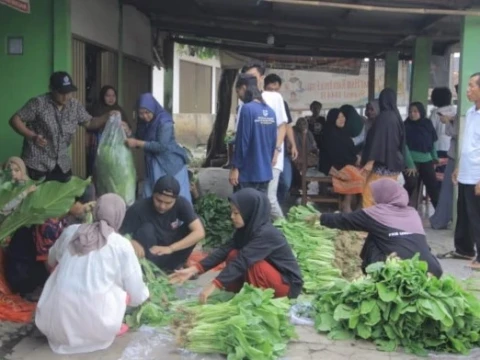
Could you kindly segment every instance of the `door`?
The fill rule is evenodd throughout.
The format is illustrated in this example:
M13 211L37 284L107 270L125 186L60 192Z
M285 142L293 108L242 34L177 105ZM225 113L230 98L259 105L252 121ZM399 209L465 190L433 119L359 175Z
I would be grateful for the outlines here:
M72 78L74 83L78 89L74 94L74 95L84 106L86 101L86 82L85 84L86 75L85 71L86 61L85 43L82 41L74 38L72 41L72 58L73 62L72 67ZM84 127L79 127L75 135L71 146L72 166L72 171L75 176L85 178L86 174L86 133Z
M151 92L151 84L152 68L151 66L128 57L124 57L123 66L123 107L135 131L137 125L136 110L136 103L139 96L140 95L147 92ZM143 180L145 171L143 151L138 150L134 150L135 161L138 180ZM157 99L161 103L162 103L162 99Z

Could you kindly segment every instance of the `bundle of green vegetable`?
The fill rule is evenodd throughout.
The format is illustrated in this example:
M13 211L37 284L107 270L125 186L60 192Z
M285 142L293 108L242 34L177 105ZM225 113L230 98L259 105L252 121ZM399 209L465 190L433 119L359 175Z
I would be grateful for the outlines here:
M292 208L288 215L288 220L284 219L276 221L275 225L283 232L293 251L297 259L303 276L304 282L303 289L305 293L316 294L321 290L327 289L333 285L337 279L341 278L341 273L339 269L335 267L333 263L335 256L334 238L338 231L321 227L317 222L313 225L307 225L304 220L313 214L318 213L314 208L306 206L298 206Z
M136 183L136 170L133 155L131 151L125 144L126 136L121 124L121 119L119 115L115 115L110 118L104 130L98 147L97 156L95 162L95 170L96 174L95 179L97 195L100 196L107 193L114 193L122 197L128 206L132 205L135 201Z
M229 360L241 360L245 359L266 360L275 359L284 354L288 341L296 336L293 326L289 323L288 312L290 303L287 298L273 299L273 290L263 290L252 287L246 284L241 291L229 301L221 304L196 306L179 311L171 326L176 334L178 344L182 347L196 353L214 354L214 353L227 355Z
M453 277L444 276L440 279L427 274L427 264L416 257L409 260L401 260L397 258L390 258L384 263L375 263L366 268L367 275L352 282L340 281L332 288L318 297L314 303L316 310L316 329L320 332L327 332L332 339L349 339L355 336L374 341L380 351L393 351L400 345L407 351L420 355L426 355L428 350L466 354L474 347L480 346L480 301L472 294L465 291Z
M55 218L66 215L74 203L76 197L80 197L90 183L90 179L84 180L73 176L69 182L63 183L52 181L39 184L34 192L28 195L23 201L20 206L13 211L0 225L0 240L3 240L14 232L20 227L41 224L46 220L50 218ZM4 197L2 191L1 201L5 201L8 196ZM16 189L12 193L17 195L20 189Z
M233 231L232 223L230 218L231 214L230 206L227 200L210 193L199 198L195 205L195 210L202 220L207 235L202 243L203 249L214 249L222 245L231 238Z

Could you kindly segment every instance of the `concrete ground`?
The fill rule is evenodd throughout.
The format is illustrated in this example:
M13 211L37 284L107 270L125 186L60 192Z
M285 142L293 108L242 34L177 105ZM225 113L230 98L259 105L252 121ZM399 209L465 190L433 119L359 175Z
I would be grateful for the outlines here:
M44 337L32 326L22 326L14 324L0 322L0 360L158 360L183 360L222 359L218 356L197 356L180 351L169 336L146 329L128 334L116 340L112 347L107 350L86 355L70 356L57 356L52 353ZM371 343L363 341L329 341L326 336L316 333L312 327L298 326L297 330L299 339L290 343L284 360L308 360L312 359L333 360L404 360L417 359L417 357L400 352L390 353L384 353L377 351ZM426 230L430 246L435 254L444 253L452 249L453 240L452 230L436 231L429 228L426 221ZM445 273L454 275L462 280L472 277L480 277L480 273L474 273L466 267L467 262L458 260L441 260ZM198 176L206 183L202 190L218 189L220 184L228 184L228 171L207 172ZM469 356L431 355L429 359L480 359L480 349L472 352ZM216 274L207 274L195 282L200 287L207 282ZM224 196L228 195L229 189L222 185L223 189Z

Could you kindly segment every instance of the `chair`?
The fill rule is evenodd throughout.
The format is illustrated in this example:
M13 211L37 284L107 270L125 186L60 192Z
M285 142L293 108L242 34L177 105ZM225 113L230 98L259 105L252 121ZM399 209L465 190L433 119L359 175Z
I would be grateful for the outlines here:
M297 167L300 173L301 178L302 202L301 200L302 205L306 205L309 202L325 204L336 204L340 209L340 197L336 194L332 192L332 194L319 194L322 190L320 185L324 184L333 188L332 177L324 174L316 168L308 168L307 161L308 156L307 147L307 136L305 132L302 139L301 164ZM309 182L318 182L319 186L319 193L316 195L308 195L307 192Z

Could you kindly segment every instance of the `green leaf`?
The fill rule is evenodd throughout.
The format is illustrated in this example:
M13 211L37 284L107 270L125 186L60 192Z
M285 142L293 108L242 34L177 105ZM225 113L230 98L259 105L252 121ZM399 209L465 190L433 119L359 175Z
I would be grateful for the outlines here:
M397 296L397 293L393 290L388 288L385 284L386 283L377 283L376 285L380 299L385 302L390 302L394 301Z
M361 303L361 308L360 312L362 315L367 314L372 311L372 310L376 305L376 301L372 299L370 300L366 300Z
M396 351L397 347L397 345L396 341L392 340L376 340L375 343L377 346L377 350L387 352L392 352Z
M350 318L352 315L353 309L347 305L341 304L337 306L334 312L333 318L337 321L345 319L350 319Z
M76 197L80 197L90 183L90 179L84 180L77 177L73 177L68 183L63 183L52 181L43 183L37 186L36 191L29 195L15 211L9 216L5 220L0 226L0 239L1 241L21 227L44 223L47 219L60 217L66 215L74 203Z
M369 339L371 335L371 327L367 326L366 324L360 323L359 323L356 329L357 335L360 337L364 339Z
M332 330L328 335L329 338L333 340L350 340L354 338L354 334L352 332L345 330Z

